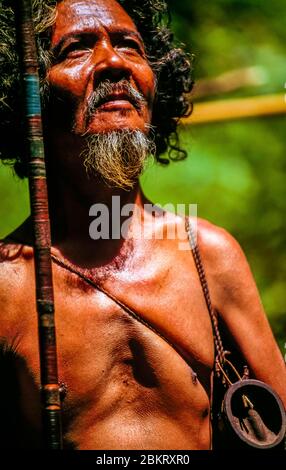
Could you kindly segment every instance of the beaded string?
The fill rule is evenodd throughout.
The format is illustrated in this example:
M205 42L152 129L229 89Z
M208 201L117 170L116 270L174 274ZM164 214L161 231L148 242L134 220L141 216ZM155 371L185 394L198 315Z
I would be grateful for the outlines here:
M196 238L188 217L186 217L185 222L186 229L188 236L193 256L199 277L206 303L209 313L212 325L213 331L214 342L216 351L216 360L219 364L220 368L225 362L225 355L226 353L223 346L218 326L217 314L212 305L208 285L204 268L202 262Z

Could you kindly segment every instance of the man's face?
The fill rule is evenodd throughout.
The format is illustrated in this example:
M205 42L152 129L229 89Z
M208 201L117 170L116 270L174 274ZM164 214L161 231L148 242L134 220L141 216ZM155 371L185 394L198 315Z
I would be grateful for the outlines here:
M133 22L121 6L114 0L65 0L57 6L57 16L51 39L51 48L55 55L55 59L47 74L47 78L52 92L64 105L65 113L60 118L68 121L58 123L64 127L72 128L74 133L78 135L110 132L123 129L138 130L145 132L151 120L151 113L155 90L155 82L154 75L147 61L142 40ZM100 88L107 83L107 88Z

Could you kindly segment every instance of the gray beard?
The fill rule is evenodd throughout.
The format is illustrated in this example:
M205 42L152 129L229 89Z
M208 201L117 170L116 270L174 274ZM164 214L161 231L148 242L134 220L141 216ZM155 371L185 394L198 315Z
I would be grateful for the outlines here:
M126 129L118 131L107 133L93 134L86 137L87 147L81 154L88 177L96 176L100 177L108 186L128 190L132 189L146 166L149 156L155 153L155 145L153 141L141 131L137 130L133 131Z

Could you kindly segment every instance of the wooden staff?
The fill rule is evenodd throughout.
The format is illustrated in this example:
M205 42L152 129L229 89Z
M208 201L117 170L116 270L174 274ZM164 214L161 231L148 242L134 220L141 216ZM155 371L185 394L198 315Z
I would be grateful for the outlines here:
M36 301L38 317L39 346L42 402L43 434L45 447L49 449L62 449L61 422L61 411L60 394L58 380L56 342L54 315L54 303L51 260L51 243L49 215L43 140L39 84L37 55L32 16L31 0L15 0L15 13L18 49L20 58L20 64L24 103L24 107L26 131L26 149L28 158L30 199L34 233L34 253L36 288Z

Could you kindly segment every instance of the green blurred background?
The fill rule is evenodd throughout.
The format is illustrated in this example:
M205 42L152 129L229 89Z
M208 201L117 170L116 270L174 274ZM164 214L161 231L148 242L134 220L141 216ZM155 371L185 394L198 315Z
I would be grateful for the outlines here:
M171 164L167 168L155 165L148 170L142 178L143 189L148 197L158 203L198 203L198 215L226 228L238 239L248 258L258 285L266 311L283 354L286 340L286 308L284 303L286 264L286 242L285 218L286 200L285 177L285 115L280 115L181 127L181 141L188 150L189 156L187 161ZM254 83L239 87L230 92L213 93L197 98L200 102L204 101L253 96L285 92L286 72L285 58L286 40L286 0L213 0L207 3L196 0L169 0L177 36L195 56L195 80L211 79L233 70L250 68L255 77ZM18 180L7 166L1 165L0 172L0 236L2 237L18 225L29 213L28 204L27 183Z

